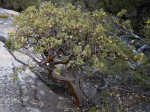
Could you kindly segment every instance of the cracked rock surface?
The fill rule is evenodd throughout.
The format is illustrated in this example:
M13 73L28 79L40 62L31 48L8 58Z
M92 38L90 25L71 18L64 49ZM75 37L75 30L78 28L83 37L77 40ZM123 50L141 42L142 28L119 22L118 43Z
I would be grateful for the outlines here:
M11 54L9 53L5 47L4 43L0 41L0 112L65 112L63 111L70 112L78 112L79 110L73 106L73 105L69 98L65 97L62 96L55 93L44 83L34 74L30 71L28 69L22 72L17 74L18 79L17 80L13 82L13 78L11 76L13 72L14 74L14 68L17 67L21 66L21 64L15 60ZM2 37L7 38L9 33L10 32L14 31L14 29L11 24L12 23L12 19L14 14L20 14L17 12L0 8L0 14L8 14L8 18L0 18L0 40L2 40ZM21 53L15 51L14 53L16 57L20 58L21 59L26 62L31 59L28 56Z

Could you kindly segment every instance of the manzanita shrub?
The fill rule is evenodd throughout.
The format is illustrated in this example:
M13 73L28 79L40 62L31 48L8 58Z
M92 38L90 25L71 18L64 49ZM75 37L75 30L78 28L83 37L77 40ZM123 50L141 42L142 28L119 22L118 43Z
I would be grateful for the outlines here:
M79 7L77 8L71 5L61 6L63 7L57 7L50 2L46 2L38 8L34 7L35 6L30 7L19 15L15 17L14 21L14 25L16 25L16 33L12 34L13 42L13 47L17 49L22 48L30 53L34 54L33 58L35 62L46 70L48 70L52 77L60 81L65 80L71 83L73 89L77 96L76 100L79 100L80 105L83 100L88 102L87 98L81 89L79 82L81 78L91 76L93 70L96 71L100 71L100 73L108 73L115 74L119 73L124 74L126 71L131 70L136 63L142 61L144 56L142 53L134 53L132 52L134 48L130 46L124 44L124 42L118 37L132 31L130 25L130 21L124 21L120 20L116 17L109 15L101 9L93 12L87 12L83 13ZM124 10L117 15L120 16L126 11ZM86 74L83 73L87 70ZM101 74L98 75L101 77ZM63 66L56 66L61 65Z

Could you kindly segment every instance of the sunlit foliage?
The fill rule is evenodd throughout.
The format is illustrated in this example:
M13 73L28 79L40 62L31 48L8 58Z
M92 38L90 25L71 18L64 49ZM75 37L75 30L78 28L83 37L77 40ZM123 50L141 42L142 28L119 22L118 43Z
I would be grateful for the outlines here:
M43 54L43 60L51 56L53 58L47 62L44 63L49 63L50 68L55 65L55 62L59 61L59 63L65 64L69 67L77 67L81 69L85 65L87 69L92 68L105 72L112 72L119 73L124 71L130 69L130 66L136 62L142 61L143 57L143 54L134 53L131 51L135 48L125 45L118 36L132 31L130 27L130 22L128 21L122 22L117 18L109 15L105 12L102 9L98 11L82 13L80 7L76 9L73 5L69 5L62 7L58 7L54 6L51 2L46 2L37 9L34 6L30 7L14 19L14 23L17 27L16 33L13 34L14 42L13 46L17 49L22 47L26 49L33 48L31 49L34 53Z

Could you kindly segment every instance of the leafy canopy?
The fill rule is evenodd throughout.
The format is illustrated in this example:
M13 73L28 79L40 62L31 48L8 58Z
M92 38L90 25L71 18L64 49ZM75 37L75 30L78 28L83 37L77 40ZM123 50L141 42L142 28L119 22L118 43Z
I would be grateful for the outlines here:
M131 52L134 48L130 46L125 45L121 40L119 36L131 31L130 25L130 21L121 22L119 18L109 15L101 9L93 12L87 12L83 13L80 8L81 7L76 8L73 6L68 4L68 5L62 7L58 7L54 6L51 2L46 2L38 8L34 7L35 6L30 7L19 15L14 18L14 23L17 27L16 31L13 35L14 40L13 41L13 46L18 49L21 48L30 49L33 53L37 54L41 54L42 60L47 59L44 63L48 63L49 69L53 70L53 66L59 63L64 64L68 67L73 67L82 68L84 65L87 68L94 68L101 71L114 72L121 72L129 68L132 63L142 60L143 56L144 55ZM50 56L52 59L47 60ZM121 13L126 12L125 10ZM121 14L118 15L121 16Z

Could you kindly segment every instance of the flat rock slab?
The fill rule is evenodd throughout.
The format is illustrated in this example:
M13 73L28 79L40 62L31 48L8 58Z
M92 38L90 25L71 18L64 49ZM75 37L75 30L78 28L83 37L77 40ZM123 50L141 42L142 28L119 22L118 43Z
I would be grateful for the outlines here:
M37 76L30 71L28 69L22 72L17 74L18 79L13 82L13 80L14 76L11 77L12 73L14 73L14 67L20 66L21 64L16 61L15 60L9 53L2 42L0 42L0 112L65 112L63 111L72 112L78 112L79 110L73 106L72 101L71 103L70 99L63 97L62 96L55 93L44 83L39 79L38 80ZM23 60L27 60L30 58L29 57L17 52L14 54L19 58L23 58Z

